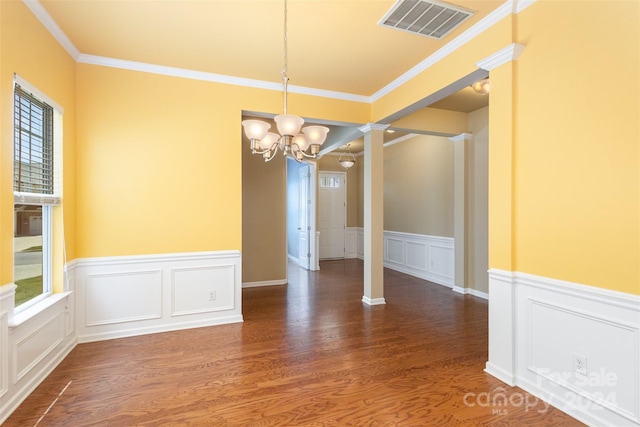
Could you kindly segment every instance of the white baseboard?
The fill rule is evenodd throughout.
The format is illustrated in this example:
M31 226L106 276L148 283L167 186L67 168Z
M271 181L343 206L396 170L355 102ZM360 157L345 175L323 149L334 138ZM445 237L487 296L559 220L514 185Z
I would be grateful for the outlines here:
M259 287L270 286L276 286L285 285L289 282L288 281L287 279L281 279L277 280L260 281L250 282L243 282L242 287L245 288Z
M490 285L489 300L489 360L485 371L508 383L514 383L525 390L589 425L611 425L640 426L640 296L517 272L508 272L494 269L489 272ZM583 373L576 370L577 359L587 363Z
M362 301L363 302L366 304L371 306L376 305L382 305L386 304L386 302L384 298L376 298L372 299L366 296L363 296Z
M454 285L452 289L454 292L459 293L464 295L468 294L471 295L487 300L489 299L489 294L484 292L480 291L470 288L465 288L455 285Z
M197 327L209 326L242 321L241 304L241 256L239 251L204 252L78 259L75 266L75 276L79 309L76 318L76 327L79 342L87 342Z

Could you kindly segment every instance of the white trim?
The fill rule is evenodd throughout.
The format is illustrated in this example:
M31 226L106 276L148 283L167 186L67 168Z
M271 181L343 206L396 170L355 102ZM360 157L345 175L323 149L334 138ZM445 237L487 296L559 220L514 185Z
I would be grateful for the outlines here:
M516 385L587 424L594 425L619 425L640 426L640 296L572 282L525 273L491 269L489 273L489 358L485 371L511 385ZM576 373L572 362L577 354L588 359L586 376Z
M452 289L452 291L453 291L460 294L467 295L467 294L475 296L485 300L489 300L489 294L475 289L469 288L465 288L455 285L454 285Z
M454 239L450 237L434 236L392 231L385 230L383 234L384 256L384 267L398 271L441 285L451 288L455 285L454 274L454 252L455 248Z
M489 71L509 62L518 60L518 59L524 50L525 46L517 43L512 43L506 47L483 59L475 64L480 68Z
M242 288L249 288L269 286L276 286L285 285L289 282L288 281L287 279L280 279L276 280L257 281L251 282L243 282L242 284Z
M297 265L299 265L299 258L292 255L288 253L287 254L288 260L295 263ZM247 283L249 282L244 282Z
M385 298L374 298L372 299L366 296L362 296L362 302L370 306L377 305L382 305L386 304Z
M482 33L487 30L507 16L513 13L513 0L507 0L503 4L444 46L425 59L398 78L375 93L370 97L372 102L376 101L398 88L420 74Z
M453 142L459 142L473 139L473 134L469 133L464 133L448 138Z
M514 8L513 10L516 15L531 5L537 1L535 0L514 0Z
M79 310L75 317L75 328L79 342L86 342L237 322L242 322L242 309L241 254L236 250L222 251L142 255L77 259L74 266L75 286Z
M279 91L283 90L282 83L277 83L254 79L251 79L179 68L118 59L86 54L80 54L76 62L87 64L149 73L203 81L268 90ZM288 85L288 92L321 97L364 103L369 103L370 99L366 96L352 94L335 91L325 90L293 85Z
M133 255L90 258L78 258L74 260L74 265L76 269L88 267L119 265L145 263L149 262L186 261L195 261L211 259L223 259L236 257L240 256L240 250L228 250L226 251L198 252L170 253L166 254Z
M74 60L77 60L80 55L79 51L67 36L48 13L38 0L22 0L25 4L43 25L53 36Z
M227 84L281 91L282 87L280 83L276 83L184 69L110 58L81 53L37 0L23 0L26 5L43 25L70 55L77 62L125 69ZM370 96L361 95L297 86L289 86L288 91L295 93L371 104L409 81L493 26L510 14L521 12L537 0L506 0L503 4L451 41L399 77Z
M360 132L364 133L365 134L375 130L376 131L383 131L387 129L390 125L391 124L370 123L368 123L358 128Z
M346 227L345 240L345 258L349 259L358 258L358 227Z
M64 115L64 108L50 97L45 94L41 91L35 86L17 74L14 74L14 82L21 86L25 90L31 93L32 95L50 106L60 114Z
M12 320L10 320L8 324L9 328L15 328L20 326L55 304L59 301L68 297L72 293L67 291L68 292L56 293L51 293L37 303L30 306L23 310L16 312Z
M383 147L386 148L393 145L409 140L419 135L417 134L411 133L394 139L383 144Z

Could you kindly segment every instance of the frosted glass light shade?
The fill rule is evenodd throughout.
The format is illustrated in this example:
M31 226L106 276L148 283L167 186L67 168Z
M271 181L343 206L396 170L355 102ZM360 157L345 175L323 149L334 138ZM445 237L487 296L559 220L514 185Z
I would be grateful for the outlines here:
M340 159L339 162L344 168L348 169L354 166L356 162L354 159Z
M303 134L297 134L293 139L292 143L297 145L302 151L306 151L309 145L309 143Z
M260 141L260 148L263 150L269 149L274 143L278 141L279 137L280 136L276 134L271 132L268 132Z
M486 78L473 83L471 86L474 91L479 94L484 95L488 94L490 90L490 82L488 78Z
M325 142L329 128L322 126L308 126L302 129L309 146L310 145L321 145Z
M249 139L258 140L262 140L265 136L271 126L269 123L263 121L257 120L244 120L240 123L242 123L244 130L245 134Z
M277 125L278 130L281 135L296 136L300 131L300 129L304 122L303 118L293 115L284 114L286 115L279 115L274 118Z

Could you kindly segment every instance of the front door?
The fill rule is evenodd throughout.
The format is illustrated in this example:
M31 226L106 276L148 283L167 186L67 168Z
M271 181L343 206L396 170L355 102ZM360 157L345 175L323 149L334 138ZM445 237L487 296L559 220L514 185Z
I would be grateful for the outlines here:
M326 259L345 258L345 253L346 204L346 174L343 172L320 172L319 199L319 219L320 241L320 259Z

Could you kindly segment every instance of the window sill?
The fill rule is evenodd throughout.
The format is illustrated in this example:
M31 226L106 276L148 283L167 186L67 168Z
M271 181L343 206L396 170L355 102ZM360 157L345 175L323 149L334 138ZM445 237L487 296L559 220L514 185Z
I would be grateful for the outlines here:
M65 299L72 293L68 291L66 292L52 294L41 301L29 307L14 314L13 319L7 324L11 328L16 328L20 326L57 303Z

